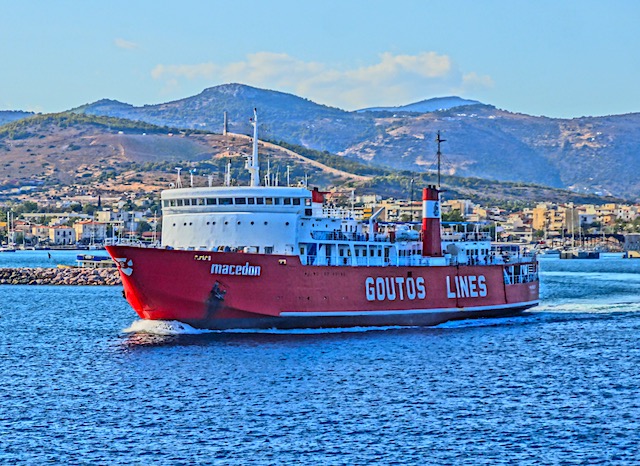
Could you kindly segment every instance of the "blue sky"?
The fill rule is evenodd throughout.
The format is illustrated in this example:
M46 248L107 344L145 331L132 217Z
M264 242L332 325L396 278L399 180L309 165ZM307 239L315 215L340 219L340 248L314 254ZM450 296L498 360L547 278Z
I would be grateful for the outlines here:
M64 1L0 0L0 110L62 111L106 97L136 105L161 103L194 95L211 86L235 82L292 93L323 104L353 110L364 107L402 105L429 98L455 95L481 101L510 111L564 118L640 112L640 0L553 0L436 0L325 0L312 2L303 0L183 0L176 2L142 0Z

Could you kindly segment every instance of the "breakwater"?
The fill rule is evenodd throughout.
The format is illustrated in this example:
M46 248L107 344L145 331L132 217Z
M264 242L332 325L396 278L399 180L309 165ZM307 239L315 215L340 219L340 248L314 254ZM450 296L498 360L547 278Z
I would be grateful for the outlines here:
M0 268L0 285L6 284L15 285L121 285L121 280L118 272L116 268L105 269L73 268L49 268L35 267L25 268Z

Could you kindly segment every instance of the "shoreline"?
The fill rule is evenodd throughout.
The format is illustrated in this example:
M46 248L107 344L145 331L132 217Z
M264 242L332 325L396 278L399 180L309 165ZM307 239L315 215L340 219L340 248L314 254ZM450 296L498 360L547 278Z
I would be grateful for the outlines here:
M57 285L88 286L103 285L109 286L122 285L117 268L107 268L99 269L75 267L65 268L52 268L36 267L32 268L24 267L19 267L15 268L0 268L0 285Z

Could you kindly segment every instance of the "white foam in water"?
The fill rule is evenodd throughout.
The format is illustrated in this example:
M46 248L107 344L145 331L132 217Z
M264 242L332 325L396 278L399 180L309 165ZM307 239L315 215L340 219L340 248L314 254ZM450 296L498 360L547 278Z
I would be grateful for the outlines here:
M449 321L435 326L432 328L443 329L458 328L481 327L513 325L525 323L538 318L535 314L531 313L525 315L512 317L485 318L462 320Z
M351 333L359 333L373 331L381 331L403 329L416 328L417 327L405 326L368 327L332 328L313 329L309 328L305 329L244 329L210 330L196 329L187 324L178 321L146 320L136 320L127 328L122 331L126 333L143 333L155 335L192 335L212 333L253 334L297 334L301 335L310 334Z
M152 320L143 320L145 319L135 321L127 328L122 331L126 333L144 333L156 335L175 335L207 333L211 331L194 328L187 324L176 321Z
M223 333L240 333L263 334L274 334L295 335L318 334L352 333L359 333L375 331L381 331L418 328L413 326L376 326L374 327L356 327L334 328L323 328L315 329L311 328L301 329L232 329L221 331Z

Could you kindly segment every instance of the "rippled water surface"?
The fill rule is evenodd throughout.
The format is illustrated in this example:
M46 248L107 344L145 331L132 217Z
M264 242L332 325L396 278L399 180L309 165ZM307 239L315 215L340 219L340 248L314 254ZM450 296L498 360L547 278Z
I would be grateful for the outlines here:
M543 305L521 317L448 323L434 328L394 328L374 330L233 333L199 332L176 323L152 324L138 321L116 287L0 286L0 464L145 464L638 464L640 453L640 261L626 260L569 261L543 260Z

